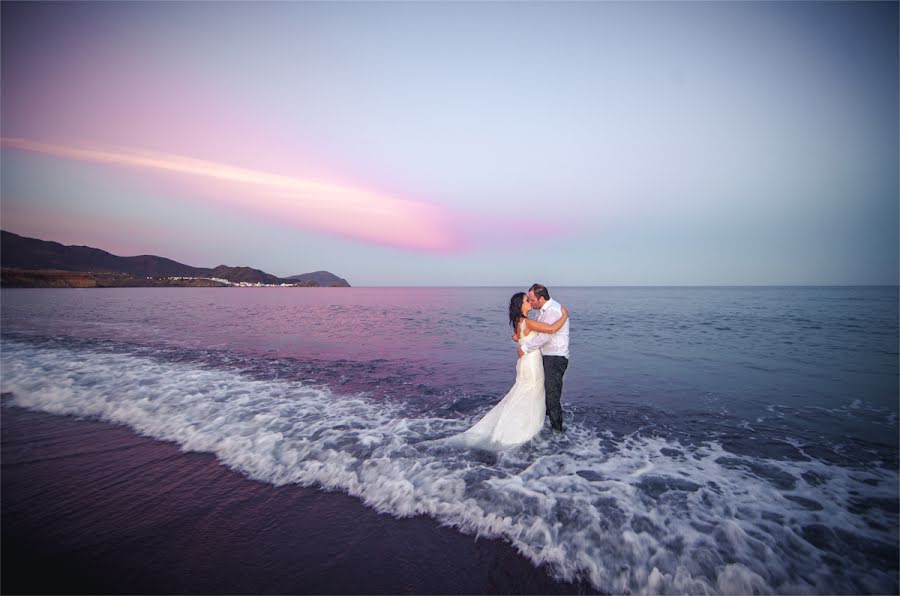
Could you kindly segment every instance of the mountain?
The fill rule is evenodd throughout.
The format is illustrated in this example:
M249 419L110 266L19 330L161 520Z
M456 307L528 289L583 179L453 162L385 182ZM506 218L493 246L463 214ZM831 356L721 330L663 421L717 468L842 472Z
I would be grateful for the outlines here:
M346 280L335 275L327 271L316 271L316 272L294 275L285 279L300 281L304 282L313 281L317 282L319 286L332 287L350 287L350 284Z
M277 277L260 270L247 267L229 267L225 265L220 265L215 268L210 270L203 270L205 276L225 279L235 282L261 283L268 284L277 284L284 283L286 280Z
M20 236L11 232L0 230L0 261L3 267L32 270L43 269L55 269L69 271L89 271L127 273L145 276L196 276L198 269L165 258L149 255L130 257L120 257L99 249L83 246L65 246L59 243Z
M28 270L54 270L71 272L110 273L146 278L153 277L191 277L218 278L230 281L268 284L297 283L312 286L349 285L346 281L326 271L322 271L288 278L281 278L251 267L230 267L223 264L211 269L194 267L165 258L152 255L121 257L96 248L84 246L68 246L55 242L25 237L0 229L0 264L5 269Z

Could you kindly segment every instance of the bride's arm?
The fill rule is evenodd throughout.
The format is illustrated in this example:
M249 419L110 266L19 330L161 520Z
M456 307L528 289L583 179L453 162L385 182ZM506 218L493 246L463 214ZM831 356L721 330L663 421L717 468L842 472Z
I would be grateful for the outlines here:
M557 321L551 324L545 323L531 319L526 319L526 327L527 329L543 333L554 334L561 328L568 318L568 310L563 305L562 310L562 317Z

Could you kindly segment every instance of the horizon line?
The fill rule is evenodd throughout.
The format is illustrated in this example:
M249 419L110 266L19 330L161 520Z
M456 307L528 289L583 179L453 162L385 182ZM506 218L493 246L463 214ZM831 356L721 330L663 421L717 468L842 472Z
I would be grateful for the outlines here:
M720 284L595 284L591 285L579 284L561 284L551 286L557 288L705 288L728 287L896 287L900 288L900 283L814 283L808 284L774 283L769 284L724 283ZM411 288L429 288L440 289L457 288L461 289L470 288L512 288L517 287L512 285L353 285L352 288L394 288L398 289Z
M900 282L863 283L841 282L832 283L693 283L671 284L644 283L634 284L607 283L595 284L554 284L555 288L710 288L793 287L900 287ZM506 284L497 284L489 285L479 284L433 285L427 284L423 285L401 284L369 285L350 285L354 288L514 288L518 286ZM152 256L172 261L190 267L205 269L212 269L212 267L198 267L186 264L173 258L147 254L126 256L115 254L103 249L87 245L67 245L58 241L28 236L0 227L0 231L16 235L20 237L59 244L65 247L78 247L89 248L102 251L119 258L133 258L143 256ZM246 267L259 270L284 280L290 276L276 275L252 266L233 266L225 265L231 267Z

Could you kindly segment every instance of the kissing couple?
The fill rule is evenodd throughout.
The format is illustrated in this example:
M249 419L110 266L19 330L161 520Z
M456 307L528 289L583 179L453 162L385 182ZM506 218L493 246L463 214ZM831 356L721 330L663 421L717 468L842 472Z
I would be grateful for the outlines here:
M560 403L564 373L568 367L569 349L568 310L552 298L546 287L536 283L526 292L518 292L511 297L509 307L509 321L514 331L512 338L518 345L515 383L502 400L471 428L450 438L469 447L491 448L516 446L528 442L538 434L543 426L545 415L549 415L551 426L557 433L563 430L562 408ZM528 316L531 310L540 310L535 320Z

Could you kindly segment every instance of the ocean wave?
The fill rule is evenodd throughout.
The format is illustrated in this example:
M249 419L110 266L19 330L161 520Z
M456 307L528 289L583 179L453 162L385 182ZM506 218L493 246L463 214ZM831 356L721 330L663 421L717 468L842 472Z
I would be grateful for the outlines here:
M898 473L890 468L840 466L812 457L776 459L729 451L718 441L688 442L644 431L618 435L584 421L571 423L563 436L546 432L523 448L498 452L465 451L432 441L465 430L477 416L447 417L447 412L412 408L406 402L337 393L325 386L295 380L259 379L236 370L156 357L149 351L114 350L4 338L2 345L2 391L11 393L10 404L56 414L91 417L127 426L144 435L176 443L185 451L210 452L227 466L251 478L276 485L297 484L347 492L378 511L399 517L426 515L466 533L505 539L537 565L546 565L562 580L588 579L597 589L615 593L897 593Z

